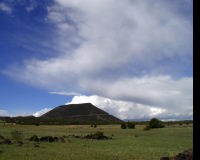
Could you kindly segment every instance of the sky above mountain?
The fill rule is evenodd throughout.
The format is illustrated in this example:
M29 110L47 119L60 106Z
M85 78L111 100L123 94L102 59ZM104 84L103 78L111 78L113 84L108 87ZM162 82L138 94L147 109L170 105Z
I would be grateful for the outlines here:
M193 115L193 0L142 0L47 0L43 1L35 0L0 0L0 105L0 116L31 115L39 116L42 114L59 105L73 103L82 103L89 102L121 119L148 119L153 117L157 117L161 119L192 119Z

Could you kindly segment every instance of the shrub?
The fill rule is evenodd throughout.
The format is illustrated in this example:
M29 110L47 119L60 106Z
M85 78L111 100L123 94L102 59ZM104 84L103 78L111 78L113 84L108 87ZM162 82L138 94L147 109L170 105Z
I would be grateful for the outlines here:
M98 125L94 124L94 128L98 127L96 126Z
M0 139L4 139L4 137L0 135Z
M93 124L91 124L91 127L93 127Z
M164 126L163 122L159 120L156 118L152 118L149 123L149 127L152 128L163 128Z
M63 143L65 143L65 141L63 137L60 137L60 141ZM68 139L68 141L69 141L69 140Z
M95 139L102 139L100 138L104 137L104 133L100 131L98 131L91 136Z
M102 139L113 139L106 136L104 136L104 133L100 131L95 132L97 133L89 134L83 138L92 139L99 139L97 140Z
M34 135L28 139L31 141L35 141L38 142L39 140L38 136L36 135Z
M13 140L17 141L21 141L23 138L23 133L20 131L19 131L15 130L17 131L12 131L11 134Z
M135 123L133 122L127 122L127 127L130 129L135 129Z
M187 125L191 124L189 122L185 122L186 126Z
M121 123L121 129L126 129L126 123Z
M0 143L1 144L12 144L11 140L9 139L4 139L3 142Z
M46 136L42 137L38 140L43 141L50 142L54 142L58 139L53 138L55 137L49 136Z

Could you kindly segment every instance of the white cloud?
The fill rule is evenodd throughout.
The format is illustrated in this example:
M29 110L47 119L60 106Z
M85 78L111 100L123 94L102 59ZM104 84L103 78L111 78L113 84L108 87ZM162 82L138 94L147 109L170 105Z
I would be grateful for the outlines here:
M185 108L181 108L183 109L178 111L171 109L165 109L153 106L140 104L132 102L123 101L115 100L98 96L97 95L93 95L91 96L74 96L71 102L65 103L68 104L72 104L87 103L91 103L101 109L104 110L110 114L111 114L121 119L151 119L149 118L157 117L166 119L173 118L178 120L180 117L176 115L181 113L183 120L184 118L189 119L187 118L191 119L192 117L193 116L186 112L187 111Z
M51 108L43 108L45 109L40 109L42 110L35 112L37 113L32 114L34 115L32 116L39 117L44 114L53 109Z
M165 110L174 110L176 113L181 112L182 109L192 111L193 87L193 78L185 76L185 72L189 70L192 63L192 37L193 33L191 20L183 14L184 10L175 1L171 2L158 0L156 4L151 0L146 1L134 0L133 1L127 0L122 1L120 0L55 0L56 4L48 7L47 21L54 24L57 34L55 46L60 48L62 54L56 55L52 58L41 60L34 59L25 61L24 66L20 66L9 69L5 73L26 83L35 85L53 91L50 93L59 93L56 91L65 91L61 94L78 93L89 95L97 95L131 103L144 106L149 106L148 112L155 114L161 114ZM151 109L152 107L157 108L157 110Z
M124 101L114 100L107 98L102 97L95 95L91 96L74 96L74 97L70 103L65 103L68 104L72 104L87 103L91 103L96 106L119 118L123 119L127 119L130 118L135 119L148 118L153 116L157 116L166 111L163 109L157 108L150 106L133 103Z
M13 13L12 12L12 8L6 4L2 2L0 4L0 10L4 11L9 14Z
M117 78L121 78L139 75L152 74L150 73L159 74L171 74L171 72L178 72L182 68L189 65L183 65L188 56L192 56L192 25L190 21L177 13L161 1L155 4L150 5L148 1L121 1L107 0L83 1L67 1L57 0L58 4L49 8L48 19L57 26L58 37L55 37L57 42L54 46L59 46L64 48L63 54L56 57L45 60L27 60L25 64L25 68L20 68L14 76L29 82L49 89L53 88L62 89L64 85L66 89L76 85L79 89L82 80L94 77L107 80L110 77L113 81ZM81 44L68 52L64 47L69 46L73 48L72 42Z
M127 78L121 79L117 81L117 80L111 83L108 83L96 80L97 81L86 81L84 86L87 86L87 90L92 94L97 94L102 96L109 97L115 99L129 101L138 103L146 105L151 105L163 108L173 108L177 110L184 108L190 109L193 105L193 78L183 78L175 81L172 77L168 76L143 76L145 77Z

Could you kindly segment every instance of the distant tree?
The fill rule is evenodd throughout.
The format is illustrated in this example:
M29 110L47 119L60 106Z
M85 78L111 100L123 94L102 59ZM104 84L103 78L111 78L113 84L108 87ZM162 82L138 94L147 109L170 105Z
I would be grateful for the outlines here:
M126 129L126 123L124 122L125 123L121 123L121 129Z
M163 128L164 126L163 122L159 120L156 118L152 118L149 123L149 127L152 128Z
M191 123L188 121L186 121L185 124L188 125Z
M130 129L135 129L135 123L133 122L129 122L128 120L127 125L127 127Z

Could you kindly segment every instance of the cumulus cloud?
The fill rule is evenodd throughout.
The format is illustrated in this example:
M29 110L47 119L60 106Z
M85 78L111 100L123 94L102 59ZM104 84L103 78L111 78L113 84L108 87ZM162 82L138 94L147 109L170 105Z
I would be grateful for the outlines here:
M124 101L115 100L108 98L102 97L95 95L91 95L93 96L74 96L71 102L65 103L68 104L72 104L87 103L91 103L99 108L104 110L110 114L111 114L121 119L132 119L136 120L141 119L149 119L155 117L157 117L164 120L175 119L177 120L181 118L182 119L186 118L187 119L192 119L192 112L190 107L190 113L188 113L188 109L182 108L182 110L164 109L164 108L147 105L136 103Z
M45 109L40 109L42 110L35 112L37 113L32 114L34 115L32 116L39 117L44 114L53 109L51 108L43 108Z
M146 1L134 0L69 0L55 0L55 3L47 8L48 14L46 18L47 22L52 23L57 33L55 46L60 48L62 53L56 55L52 58L41 60L36 59L26 60L23 66L12 67L4 72L8 75L29 84L32 84L50 90L54 95L58 91L65 91L61 93L67 95L70 93L80 93L84 95L97 95L115 100L119 100L127 103L145 106L150 113L166 113L173 108L176 113L180 112L183 108L190 111L192 107L193 91L192 92L193 79L191 73L187 77L186 72L192 72L192 34L193 36L191 17L184 15L192 14L192 8L181 7L181 5L187 6L188 2L184 1L180 5L179 1L164 1L160 0L156 1L150 0ZM158 112L151 107L153 107L161 110Z
M11 14L12 12L12 8L5 3L1 2L0 5L0 10L6 12L6 13Z
M93 82L87 81L85 86L87 86L87 90L91 93L98 93L96 94L116 99L130 101L143 104L148 105L158 106L164 108L176 108L177 110L186 107L191 108L193 105L193 78L188 78L186 77L175 81L172 77L164 75L166 76L148 76L131 78L127 78L121 79L112 83L108 83L99 81ZM88 85L92 83L94 85Z

